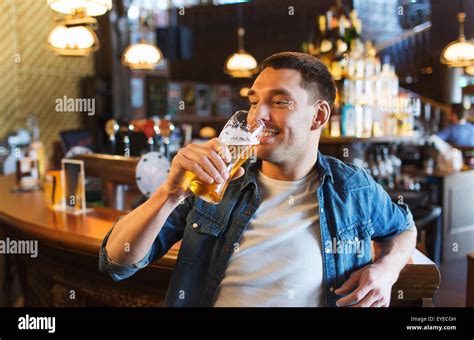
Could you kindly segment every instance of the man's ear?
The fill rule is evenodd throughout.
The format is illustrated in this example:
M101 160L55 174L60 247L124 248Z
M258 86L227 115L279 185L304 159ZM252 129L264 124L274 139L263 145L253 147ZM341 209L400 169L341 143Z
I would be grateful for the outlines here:
M319 101L314 104L313 108L314 108L313 120L312 121L311 130L316 130L322 128L327 121L329 120L331 109L329 104L325 101Z

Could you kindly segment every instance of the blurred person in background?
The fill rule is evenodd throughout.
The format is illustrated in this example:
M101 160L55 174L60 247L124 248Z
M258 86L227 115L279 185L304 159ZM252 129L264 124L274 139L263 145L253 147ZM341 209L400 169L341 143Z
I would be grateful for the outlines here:
M465 109L462 104L455 104L452 106L451 117L452 124L441 131L437 133L437 136L450 144L454 147L474 147L474 124L468 121L467 119L469 115L469 110Z

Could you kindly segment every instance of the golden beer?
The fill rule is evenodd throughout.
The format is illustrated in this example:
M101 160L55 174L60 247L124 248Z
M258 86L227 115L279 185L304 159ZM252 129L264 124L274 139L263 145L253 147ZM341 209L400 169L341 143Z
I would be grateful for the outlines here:
M232 157L231 162L228 164L227 169L230 177L223 183L219 184L215 183L209 184L198 179L194 173L187 171L185 177L185 186L187 186L193 194L199 197L209 203L214 204L219 204L224 195L226 189L232 177L243 163L251 157L254 157L257 145L255 144L248 144L244 145L227 145Z
M244 110L239 110L231 117L224 127L219 136L219 140L226 145L231 155L231 160L227 167L229 177L225 182L220 184L216 183L209 184L201 181L194 173L187 171L184 176L183 189L188 189L195 195L212 204L218 204L222 199L226 189L231 179L242 164L252 156L255 156L256 147L259 143L263 135L265 128L264 122L248 112Z

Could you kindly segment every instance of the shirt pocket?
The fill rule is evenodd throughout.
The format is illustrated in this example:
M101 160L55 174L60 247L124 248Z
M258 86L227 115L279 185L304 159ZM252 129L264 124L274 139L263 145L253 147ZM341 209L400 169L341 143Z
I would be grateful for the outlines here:
M372 256L371 237L374 232L372 225L372 221L369 219L367 220L359 221L351 224L339 229L337 233L338 239L338 245L337 254L339 254L342 260L345 274L348 275L354 271L372 262Z
M196 208L194 208L189 214L186 220L186 225L180 250L178 260L182 262L202 264L204 261L208 257L211 250L215 245L224 227L222 223L206 213Z

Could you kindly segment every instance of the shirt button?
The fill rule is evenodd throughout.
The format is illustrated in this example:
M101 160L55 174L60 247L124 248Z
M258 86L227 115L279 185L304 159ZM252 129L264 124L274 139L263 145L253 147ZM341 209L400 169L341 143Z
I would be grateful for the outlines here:
M198 226L198 224L197 223L193 223L192 226L193 228L197 228Z
M334 287L330 287L329 290L331 293L334 292Z
M248 210L243 213L247 216L250 216L251 215L251 211Z
M324 209L322 207L320 211L321 211L321 214L324 213Z

